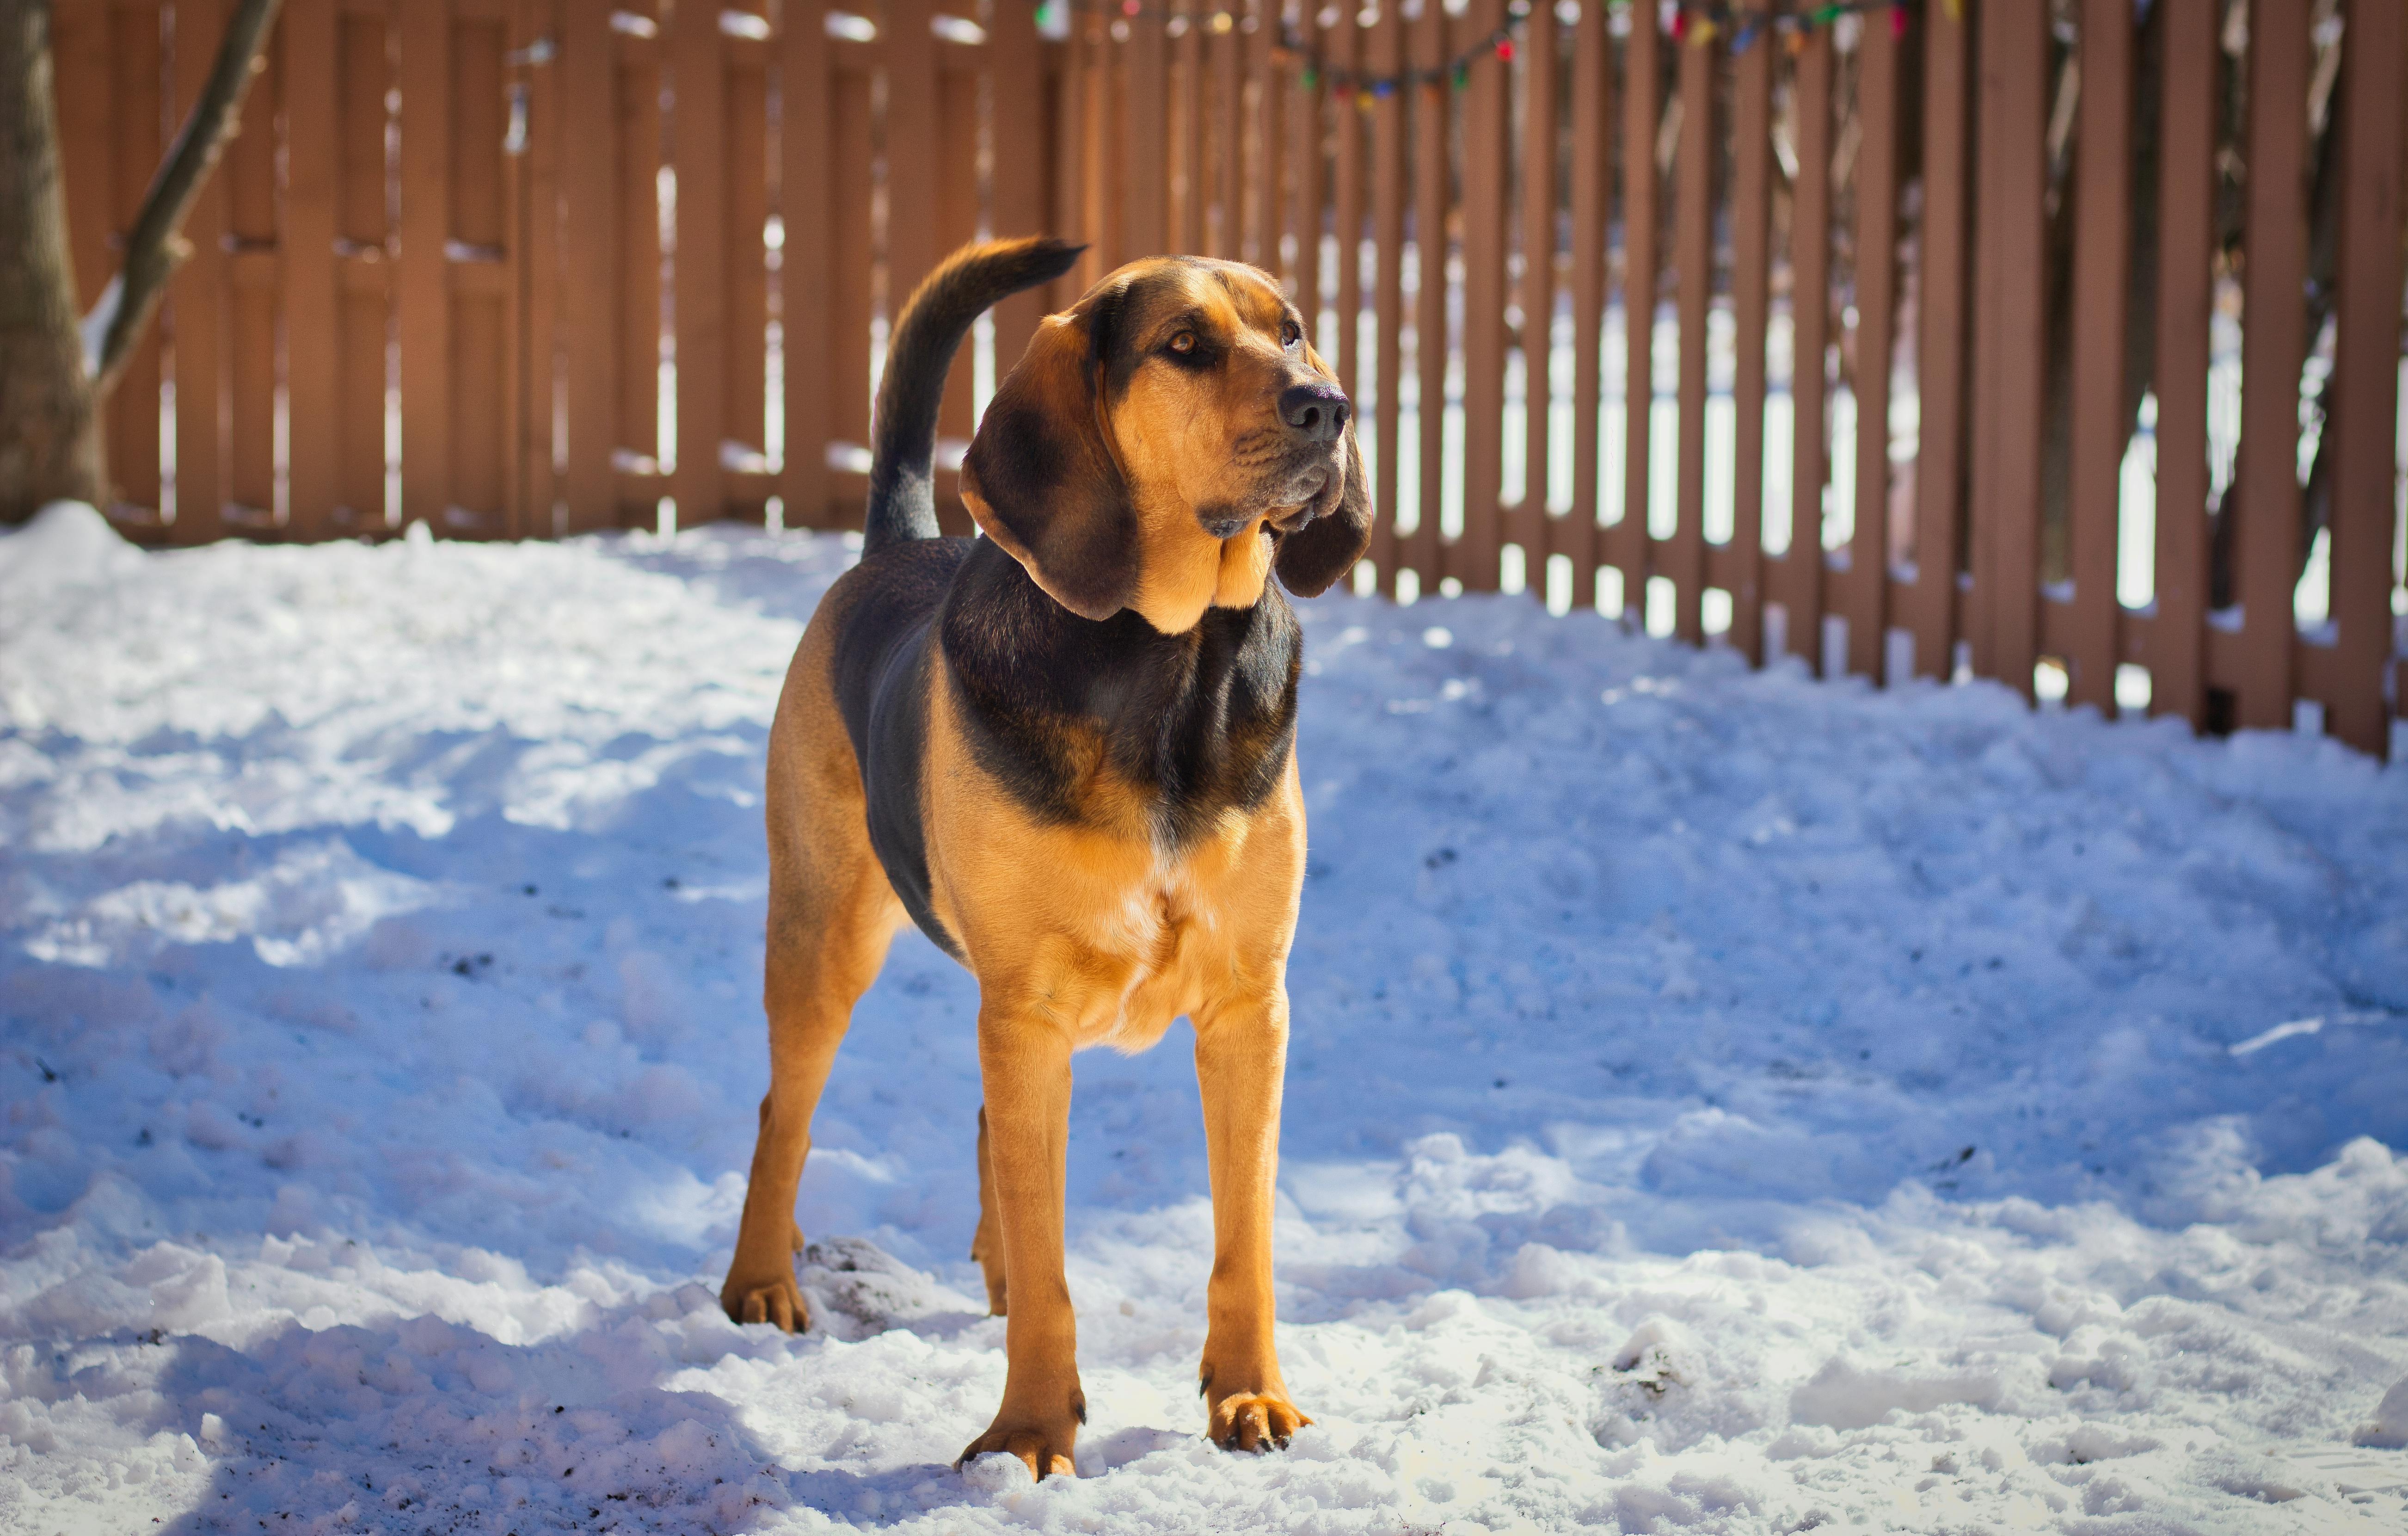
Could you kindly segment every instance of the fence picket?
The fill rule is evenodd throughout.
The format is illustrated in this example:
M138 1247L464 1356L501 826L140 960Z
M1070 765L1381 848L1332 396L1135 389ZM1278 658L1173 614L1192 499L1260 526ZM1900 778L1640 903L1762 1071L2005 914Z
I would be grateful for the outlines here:
M1572 122L1572 238L1574 387L1574 438L1571 506L1563 533L1563 552L1571 558L1572 580L1570 602L1573 609L1594 609L1599 552L1600 414L1602 409L1602 352L1612 176L1611 56L1608 14L1604 0L1585 0L1574 36Z
M1525 409L1523 495L1509 511L1503 538L1522 550L1526 589L1542 596L1554 527L1548 505L1552 401L1551 358L1555 294L1557 130L1557 38L1555 14L1549 6L1533 7L1523 34L1523 107L1518 150L1520 165L1520 274L1518 299L1521 320L1516 348L1523 364Z
M1828 34L1815 34L1798 54L1792 88L1798 165L1790 228L1793 454L1789 544L1769 577L1768 588L1784 609L1786 653L1805 659L1813 671L1823 670L1822 628L1826 560L1822 547L1823 500L1828 472L1826 353L1828 344L1832 50Z
M1733 181L1730 216L1733 229L1734 415L1733 513L1731 542L1724 563L1732 607L1727 642L1752 664L1762 662L1763 567L1761 530L1764 489L1766 372L1770 267L1770 192L1772 150L1770 133L1771 41L1756 37L1735 59Z
M2160 150L2159 251L2155 372L2157 399L2153 616L2142 659L2151 674L2151 713L2176 715L2198 726L2206 721L2205 623L2210 593L2208 396L2216 193L2216 118L2219 65L2217 0L2166 0Z
M1713 162L1717 151L1713 95L1718 50L1710 42L1680 48L1678 66L1680 118L1675 170L1674 220L1678 345L1677 523L1657 561L1674 585L1673 634L1691 644L1702 641L1701 609L1705 552L1703 531L1709 314L1713 302L1714 219Z
M332 513L338 501L338 373L341 338L337 242L339 78L337 69L318 67L340 58L336 0L289 0L280 23L289 64L284 78L286 184L282 207L281 281L286 334L285 366L289 435L287 537L301 542L325 538L334 532Z
M121 235L133 224L165 150L161 9L157 4L112 5L108 11L110 74L110 234ZM116 495L136 499L149 512L135 529L142 537L158 537L164 513L160 426L165 334L173 323L173 288L159 322L133 350L108 405L105 426L109 476Z
M2339 256L2335 368L2329 386L2335 452L2329 559L2336 679L2325 702L2330 730L2352 747L2382 756L2389 744L2381 687L2392 629L2390 548L2398 483L2394 438L2398 409L2401 325L2403 110L2396 82L2408 26L2401 0L2353 0L2343 67L2349 72L2340 90L2344 229Z
M1967 22L1944 7L1923 16L1925 88L1923 108L1924 222L1921 235L1916 382L1919 412L1912 555L1914 577L1899 605L1914 638L1914 672L1925 678L1951 676L1958 625L1959 521L1965 504L1966 388L1971 250L1968 239L1971 86Z
M2235 478L2223 515L2237 524L2230 541L2242 644L2238 667L2225 682L2234 694L2233 722L2243 728L2287 728L2292 723L2293 589L2300 567L2300 498L2296 468L2300 370L2310 343L2302 294L2307 273L2308 223L2302 192L2307 160L2306 102L2311 59L2308 11L2284 0L2252 0L2249 13L2247 179L2244 214L2242 435Z
M182 231L192 252L169 281L166 323L175 387L175 516L170 535L178 544L206 542L225 535L221 424L224 269L225 191L223 178L212 177L194 198ZM185 0L179 7L182 41L172 51L172 117L180 123L202 91L213 61L207 42L222 26L222 0Z
M1333 101L1333 219L1335 234L1337 312L1335 361L1344 391L1359 400L1361 381L1359 336L1362 301L1360 262L1367 198L1365 122L1350 93L1337 93ZM1360 32L1356 20L1340 7L1340 17L1327 34L1329 64L1334 70L1351 70L1360 55ZM1383 519L1374 528L1374 542L1369 557L1379 562L1382 581L1387 581L1392 574L1384 556L1386 541L1393 537L1393 523Z
M2040 512L2044 336L2032 318L2044 313L2045 148L2047 17L2037 7L1987 7L1981 13L1982 201L1977 218L1982 313L1975 336L1975 453L1971 505L1975 669L2031 696L2038 652Z
M1405 220L1405 154L1402 93L1369 99L1372 142L1372 233L1376 254L1374 283L1374 439L1370 463L1376 524L1395 527L1399 509L1402 258ZM1370 36L1367 67L1375 74L1393 77L1403 65L1405 43L1402 7L1393 3L1383 7ZM1415 553L1429 547L1429 535L1417 534L1412 546ZM1434 584L1435 577L1423 566L1421 581ZM1425 486L1425 522L1428 496ZM1368 98L1358 91L1357 104Z
M1856 456L1854 524L1845 569L1834 582L1836 604L1847 622L1847 671L1882 682L1887 637L1891 484L1889 444L1897 290L1899 72L1900 50L1892 26L1873 23L1863 28L1857 50L1857 108L1860 140L1856 161L1854 268L1856 325L1853 385L1856 407L1856 442L1845 449Z
M1621 571L1623 613L1642 612L1651 555L1648 518L1651 463L1650 441L1654 398L1653 337L1656 306L1660 203L1656 149L1662 108L1657 12L1644 6L1629 9L1629 37L1625 52L1623 174L1625 376L1624 491L1621 519L1607 529L1606 560Z
M774 484L761 470L767 458L768 272L765 258L765 230L769 211L768 28L760 0L752 7L723 13L730 17L753 17L758 24L738 36L722 25L723 112L719 138L724 157L721 245L723 437L744 467L744 473L727 478L721 514L759 522Z
M1417 283L1413 305L1417 408L1415 528L1400 552L1397 567L1414 571L1417 592L1435 592L1446 567L1441 511L1445 479L1444 410L1450 352L1448 313L1451 83L1426 76L1412 97L1411 197ZM1426 73L1447 57L1444 8L1426 7L1411 26L1407 50L1412 65ZM1390 594L1397 592L1393 572L1383 572ZM1381 329L1383 347L1391 329L1383 323ZM1395 506L1404 506L1400 486ZM1397 462L1401 473L1401 443Z
M2113 712L2117 655L2116 561L2122 465L2130 424L2125 411L2124 350L2111 339L2123 337L2130 240L2130 154L2133 21L2131 7L2112 0L2087 0L2080 21L2080 164L2076 209L2073 334L2094 342L2075 349L2071 412L2070 549L2073 583L2068 701Z
M1057 228L1048 219L1042 176L1048 164L1046 121L1042 108L1044 56L1031 9L1001 0L993 8L987 50L991 79L991 231L997 238L1028 236ZM1018 361L1047 309L1045 294L1032 292L1006 299L995 310L995 365L998 379Z
M1511 175L1506 160L1512 74L1504 56L1474 57L1463 94L1463 212L1465 426L1463 529L1446 565L1468 591L1493 592L1498 587L1504 388L1506 247L1509 227L1506 195ZM1504 0L1471 0L1463 16L1457 47L1473 50L1505 21Z

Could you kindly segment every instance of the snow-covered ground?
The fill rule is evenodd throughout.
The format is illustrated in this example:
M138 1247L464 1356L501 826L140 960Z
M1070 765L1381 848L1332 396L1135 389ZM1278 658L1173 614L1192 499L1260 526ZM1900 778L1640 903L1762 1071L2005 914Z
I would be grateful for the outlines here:
M715 1307L762 1085L760 774L774 692L804 617L849 556L841 540L724 532L508 547L426 543L137 554L72 510L0 542L0 1529L28 1532L931 1529L2400 1531L2407 1512L2408 773L2287 735L2195 744L2179 728L2027 712L2001 689L1821 684L1498 600L1312 603L1301 754L1314 837L1297 952L1279 1247L1285 1372L1315 1425L1283 1456L1212 1450L1194 1392L1209 1237L1201 1131L1183 1030L1144 1057L1080 1057L1071 1156L1071 1270L1091 1414L1078 1479L1033 1486L1013 1462L947 1466L994 1409L1004 1361L973 1266L975 1067L969 980L916 935L901 940L836 1069L802 1199L820 1325L801 1339L728 1324Z

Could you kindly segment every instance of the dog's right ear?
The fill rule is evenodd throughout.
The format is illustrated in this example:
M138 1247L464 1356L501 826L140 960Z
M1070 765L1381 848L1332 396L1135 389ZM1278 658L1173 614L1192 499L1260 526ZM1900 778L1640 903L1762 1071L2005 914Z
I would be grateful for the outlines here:
M1135 597L1138 581L1139 524L1125 480L1104 438L1095 314L1087 304L1042 321L1026 352L993 395L962 465L961 494L980 529L1021 564L1039 587L1066 608L1092 621L1110 618Z

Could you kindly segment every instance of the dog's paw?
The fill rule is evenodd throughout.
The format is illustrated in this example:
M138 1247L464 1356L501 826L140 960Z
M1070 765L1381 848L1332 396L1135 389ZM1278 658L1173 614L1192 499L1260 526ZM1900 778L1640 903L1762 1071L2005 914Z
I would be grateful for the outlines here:
M1224 1449L1255 1452L1275 1448L1286 1449L1295 1431L1313 1422L1283 1396L1242 1392L1229 1394L1211 1408L1209 1431L1211 1439Z
M731 1320L740 1324L772 1323L787 1333L800 1333L810 1326L809 1309L795 1277L790 1270L755 1279L731 1274L721 1294L722 1306Z
M1009 1424L1000 1414L995 1424L964 1450L953 1465L957 1471L982 1456L997 1452L1012 1455L1027 1467L1033 1477L1040 1481L1048 1475L1077 1476L1073 1457L1075 1429L1051 1431L1035 1426Z

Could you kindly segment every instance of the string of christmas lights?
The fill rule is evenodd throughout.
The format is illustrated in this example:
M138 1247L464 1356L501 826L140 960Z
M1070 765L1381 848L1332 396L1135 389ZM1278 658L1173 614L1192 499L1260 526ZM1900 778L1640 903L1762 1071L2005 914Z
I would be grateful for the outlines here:
M1742 53L1764 36L1783 36L1793 52L1804 47L1811 32L1833 26L1845 18L1887 13L1894 36L1905 36L1912 0L1824 0L1793 7L1738 5L1698 0L1662 6L1661 0L1607 0L1606 10L1626 31L1630 12L1642 5L1658 5L1669 17L1668 33L1677 43L1702 48L1727 34L1733 53ZM1458 91L1468 86L1470 65L1488 56L1510 64L1531 12L1531 0L1511 0L1506 22L1441 64L1383 74L1332 65L1297 29L1283 22L1274 52L1280 63L1299 66L1301 82L1308 91L1326 84L1340 97L1351 97L1366 109L1408 87L1446 84ZM1102 4L1076 5L1078 10L1132 22L1149 16L1199 22L1217 34L1234 29L1235 18L1226 11L1210 18L1173 16L1156 0L1108 0ZM1960 19L1962 0L1942 0L1951 19Z

